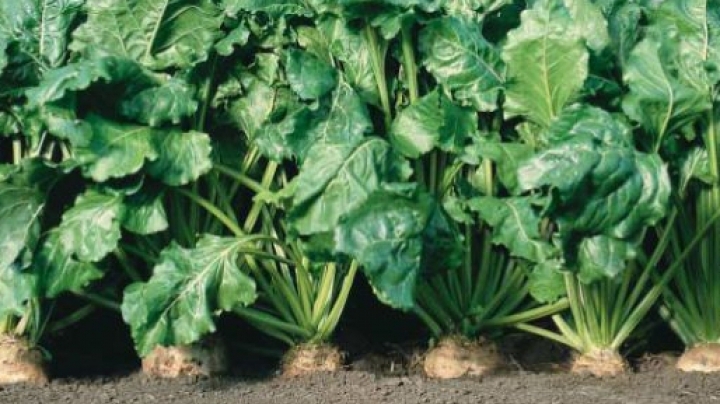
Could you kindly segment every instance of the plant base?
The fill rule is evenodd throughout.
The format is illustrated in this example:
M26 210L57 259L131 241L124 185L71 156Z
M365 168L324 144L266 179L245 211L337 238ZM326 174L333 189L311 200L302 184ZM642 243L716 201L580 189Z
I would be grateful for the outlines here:
M29 383L46 383L48 379L44 366L42 355L40 351L32 347L23 339L5 335L0 337L0 384Z
M677 369L687 372L705 372L707 373L720 371L720 344L716 343L710 343L706 344L699 344L688 350L680 357L676 365Z
M286 353L282 361L282 377L295 377L309 375L322 372L335 372L342 369L344 360L344 356L340 350L335 346L324 344L302 344L292 348Z
M624 358L615 350L605 349L599 349L587 353L576 355L572 363L571 372L578 374L589 374L598 377L613 377L628 371L628 365Z
M438 344L426 353L423 366L425 374L430 378L446 379L457 378L465 376L480 376L488 374L501 368L504 364L504 360L493 343L486 341L471 341L462 337L452 336L441 339Z
M149 376L165 378L174 378L188 376L212 376L225 373L228 369L227 356L224 344L218 339L210 339L190 345L171 347L157 347L141 361L143 373Z

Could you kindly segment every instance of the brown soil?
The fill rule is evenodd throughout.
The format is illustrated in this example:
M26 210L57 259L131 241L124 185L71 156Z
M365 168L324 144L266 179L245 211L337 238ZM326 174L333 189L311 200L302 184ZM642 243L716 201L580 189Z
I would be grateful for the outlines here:
M317 373L328 372L335 372L341 370L343 366L344 358L342 352L336 347L332 345L320 344L303 344L295 347L288 351L283 359L282 368L282 376L286 378L292 377L305 376Z
M345 371L317 374L300 378L268 378L260 380L237 378L208 378L150 379L138 374L112 378L82 379L58 379L41 388L24 385L13 385L0 388L0 403L27 404L35 403L120 404L141 403L164 404L220 404L231 403L260 404L389 403L530 404L569 404L573 403L618 404L632 403L645 404L704 404L717 403L720 398L720 379L710 374L680 372L671 367L646 372L626 373L607 380L565 373L538 373L514 370L481 378L464 378L449 380L433 380L419 375L407 376L384 376L364 371Z
M225 373L228 369L226 348L220 339L211 338L196 344L177 347L159 347L154 350L142 360L142 371L149 376L165 378L175 378L185 376L212 376Z
M468 376L482 376L493 372L502 367L504 361L497 348L493 343L486 341L472 341L456 336L442 338L437 345L429 350L425 357L424 364L424 371L428 377L440 379L450 379Z
M627 363L623 357L617 352L612 350L596 350L588 353L582 354L575 357L571 366L571 372L578 374L587 374L599 377L614 377L626 372L629 368Z
M677 368L686 372L716 372L720 371L720 344L700 344L686 351L679 359L677 363Z
M0 385L18 383L46 383L48 380L44 366L42 355L40 351L31 347L26 341L12 336L2 335L0 338Z

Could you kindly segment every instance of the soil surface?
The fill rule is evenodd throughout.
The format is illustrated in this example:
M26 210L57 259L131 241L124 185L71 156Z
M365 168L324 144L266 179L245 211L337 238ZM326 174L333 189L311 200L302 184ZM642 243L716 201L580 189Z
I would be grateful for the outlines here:
M213 379L197 377L171 380L152 379L135 372L129 374L98 378L59 378L43 386L16 385L0 387L0 403L24 404L28 403L75 403L79 404L126 403L210 404L241 403L307 404L324 403L529 403L535 404L552 403L639 403L657 404L684 403L720 403L720 375L677 372L669 361L661 357L639 363L633 373L603 380L588 376L577 376L558 371L531 371L520 368L485 377L450 380L432 380L404 369L396 373L384 371L351 370L284 380L272 375L261 378L238 375Z

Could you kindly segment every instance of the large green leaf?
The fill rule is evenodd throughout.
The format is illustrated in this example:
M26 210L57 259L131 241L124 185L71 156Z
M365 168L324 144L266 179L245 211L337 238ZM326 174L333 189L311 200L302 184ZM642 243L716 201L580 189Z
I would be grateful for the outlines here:
M266 14L272 18L294 15L301 16L311 16L313 11L308 8L308 2L301 0L223 0L225 11L228 15L235 16L242 11L257 13L261 12Z
M600 8L596 2L592 0L565 0L565 5L569 11L574 23L574 27L579 31L579 35L585 39L588 47L597 52L601 51L608 45L610 41L608 29L608 24Z
M56 67L63 63L67 55L67 45L71 28L85 0L16 0L0 2L0 37L4 37L7 42L15 44L21 52L29 56L36 64L36 68L49 68Z
M588 52L578 31L574 29L572 17L560 0L540 0L530 9L523 11L521 26L508 33L507 41L503 49L503 59L507 65L507 86L504 112L506 117L522 116L541 127L547 127L556 116L560 115L564 107L578 96L588 75Z
M57 236L60 243L64 245L65 250L79 260L87 262L96 262L102 259L109 253L115 249L121 236L120 229L120 222L124 213L124 208L121 196L103 194L95 191L89 190L78 197L73 207L63 214L61 223L57 228Z
M416 284L422 272L434 270L454 270L463 260L457 232L438 204L429 195L422 193L410 196L384 191L379 191L374 193L357 208L341 220L340 224L335 230L335 240L338 252L349 255L358 261L380 300L393 307L408 310L414 307L414 292Z
M624 271L629 260L635 258L635 250L633 246L630 242L605 236L597 236L585 239L580 243L577 266L579 267L578 278L581 282L589 283L606 278L612 279Z
M447 17L434 20L422 30L420 38L420 47L423 57L423 63L439 83L452 92L453 98L463 105L471 106L480 111L494 111L498 106L498 96L505 81L505 67L501 59L499 50L485 40L482 34L480 25L476 22L461 18Z
M108 55L114 55L132 59L151 69L180 68L188 68L206 60L216 40L220 37L223 18L222 10L211 0L103 0L105 1L87 1L87 20L75 31L71 49L89 58Z
M26 311L26 302L35 296L35 291L34 278L29 274L21 272L16 266L12 265L4 266L0 265L0 319L4 319L9 315L13 315L22 316Z
M169 225L166 212L163 203L163 194L158 190L151 187L144 187L141 191L126 198L124 202L126 207L122 222L122 226L133 233L145 235L162 231L167 229Z
M540 232L540 224L541 218L533 198L529 197L497 198L491 197L476 197L467 202L469 207L478 213L479 217L492 227L492 242L505 246L510 252L514 256L526 259L532 262L542 262L550 258L554 251L553 247L547 242L542 239Z
M444 95L438 91L433 91L399 113L393 123L390 132L390 139L395 149L407 157L416 158L435 148L457 153L477 131L477 116L472 110L455 105Z
M528 276L529 291L532 297L539 302L544 303L548 303L553 302L566 295L566 286L563 271L563 261L555 259L542 262L534 267Z
M226 238L207 235L200 239L195 248L186 249L174 244L164 250L151 278L145 283L135 283L126 288L122 308L123 319L130 325L137 352L142 356L146 355L157 345L170 346L188 344L196 341L205 334L215 330L214 317L239 306L245 306L256 300L255 282L242 271L241 260L245 249L257 249L251 241L243 238Z
M623 101L623 109L630 118L640 123L644 128L658 139L670 132L682 126L710 108L710 98L707 91L692 86L688 83L680 80L675 73L683 67L678 66L680 54L676 53L674 44L666 42L660 43L651 38L647 38L636 46L630 55L623 78L629 87L629 92Z
M348 143L319 143L310 150L298 176L294 180L296 188L290 213L291 228L300 235L308 235L332 231L337 225L338 221L344 214L353 210L365 201L373 191L380 189L384 183L400 181L408 178L410 173L406 162L395 154L387 142L377 137L369 137L360 142Z

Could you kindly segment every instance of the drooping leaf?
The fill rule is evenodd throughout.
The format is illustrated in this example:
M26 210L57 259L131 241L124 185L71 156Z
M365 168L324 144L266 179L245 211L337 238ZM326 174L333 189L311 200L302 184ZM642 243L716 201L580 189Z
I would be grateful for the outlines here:
M332 231L345 213L353 210L365 201L373 191L380 189L384 183L406 180L410 174L406 162L394 153L388 143L378 137L371 137L355 143L321 143L310 149L305 162L295 180L296 186L293 201L293 207L290 213L291 228L302 236Z
M584 239L580 245L578 256L578 268L579 266L578 278L581 282L590 283L601 279L614 278L625 270L628 261L636 256L634 248L630 242L605 236L598 236Z
M423 271L437 268L452 270L458 266L462 259L459 238L456 231L437 203L428 194L420 193L414 196L401 195L391 192L379 191L374 193L346 217L342 219L335 231L335 240L338 252L349 255L358 261L379 298L390 306L407 310L414 307L414 292L416 284Z
M476 211L481 219L489 224L492 228L492 237L493 243L502 245L508 249L512 255L534 262L544 262L553 255L554 249L549 243L543 240L540 231L540 224L541 218L532 198L528 197L498 198L490 197L476 197L467 202L470 209Z
M588 74L588 52L581 38L575 30L570 29L573 25L572 17L560 0L542 0L536 2L531 9L523 11L521 27L509 32L507 41L503 49L503 59L507 65L507 79L506 98L504 111L506 117L523 116L530 121L542 127L547 127L556 116L560 115L563 109L579 95Z
M462 18L447 17L434 20L422 30L420 38L420 47L423 57L423 63L439 83L452 92L453 98L463 105L470 106L480 111L493 111L497 109L499 93L505 82L504 72L505 66L501 59L499 50L485 40L482 34L480 25L475 22Z
M133 284L126 288L122 306L123 319L130 325L137 352L142 356L146 355L156 346L184 345L194 342L204 335L215 330L214 317L225 311L229 311L238 306L245 306L256 300L255 282L242 271L240 263L244 250L256 248L250 240L205 235L193 249L186 249L174 244L165 249L148 282Z
M532 297L540 303L551 303L566 295L566 286L564 276L562 272L563 264L560 260L547 260L535 266L528 277L529 291Z
M454 105L446 96L437 91L433 91L408 107L400 112L394 121L390 131L390 139L395 149L409 158L416 158L435 148L450 152L458 152L465 143L475 134L477 125L477 115L471 110Z
M87 1L87 19L74 33L74 40L71 44L71 49L91 59L107 55L115 55L133 60L151 69L180 68L188 68L206 60L216 40L220 37L223 18L222 10L211 0L107 0L103 1Z
M67 291L79 291L92 281L102 278L104 273L91 263L83 262L75 258L71 246L65 244L61 239L58 231L52 231L49 236L42 244L34 260L31 272L36 276L39 295L49 298L53 298Z
M32 252L40 234L40 219L44 206L44 202L41 194L31 187L14 185L0 181L0 270L10 271L11 265L27 250ZM8 272L5 276L12 276Z

